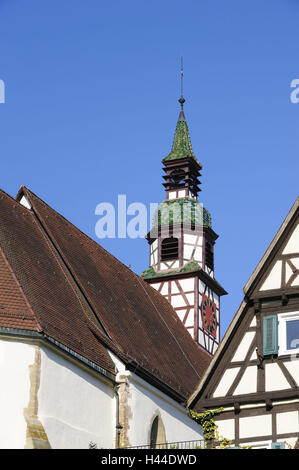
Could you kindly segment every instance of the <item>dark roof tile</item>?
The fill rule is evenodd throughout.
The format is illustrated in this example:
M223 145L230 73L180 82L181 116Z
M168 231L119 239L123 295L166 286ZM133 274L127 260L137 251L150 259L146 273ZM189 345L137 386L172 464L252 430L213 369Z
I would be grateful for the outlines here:
M21 329L41 331L71 349L114 374L114 365L105 347L98 342L90 330L86 317L86 312L57 254L41 228L34 214L1 191L0 204L0 245L1 249L0 264L0 304L3 308L3 314L0 307L0 326ZM97 351L96 356L93 349Z

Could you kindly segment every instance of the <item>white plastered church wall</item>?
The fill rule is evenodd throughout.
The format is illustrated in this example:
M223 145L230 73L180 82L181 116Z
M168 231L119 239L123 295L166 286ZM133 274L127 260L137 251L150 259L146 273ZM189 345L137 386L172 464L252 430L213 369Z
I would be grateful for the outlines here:
M131 410L132 416L130 421L129 438L131 445L146 445L150 444L150 432L152 423L157 414L161 419L165 428L166 442L171 442L195 440L199 440L203 439L202 430L198 424L188 416L187 410L162 392L152 386L134 374L130 374L129 378L130 388L128 406Z
M159 416L162 421L165 430L166 442L173 442L203 439L202 428L195 421L191 419L186 408L175 401L158 389L148 383L135 374L127 370L123 362L116 357L113 353L109 352L110 356L116 365L118 372L116 379L117 382L122 382L124 377L126 377L127 385L127 405L129 418L127 434L128 440L131 446L146 445L150 445L150 436L151 426L155 417Z
M47 434L51 447L57 449L61 448L68 449L77 448L86 450L91 442L96 443L99 448L114 448L115 442L115 400L112 385L93 374L86 371L42 345L41 350L41 364L40 385L38 397L39 405L39 417Z
M27 424L24 415L24 410L28 405L30 398L30 384L29 367L34 361L35 352L33 347L22 342L2 339L0 341L0 373L1 377L0 398L0 448L5 449L20 449L25 448Z

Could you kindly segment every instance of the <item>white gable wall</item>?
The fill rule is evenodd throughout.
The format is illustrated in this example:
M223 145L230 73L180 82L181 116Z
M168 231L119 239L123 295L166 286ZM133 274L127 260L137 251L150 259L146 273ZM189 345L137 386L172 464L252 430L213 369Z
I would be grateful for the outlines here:
M232 359L232 362L239 361L243 361L245 358L255 336L255 332L249 332L245 333L245 334L237 349L235 354Z
M281 390L290 388L290 386L277 363L269 363L271 364L266 364L265 369L265 388L266 392L271 391Z
M286 243L279 256L283 255L285 257L276 261L270 271L267 275L260 289L262 291L277 289L280 289L284 283L288 283L293 274L295 268L298 273L299 267L299 261L297 256L299 252L299 224L297 224L290 236L289 240ZM298 274L292 282L291 286L299 286L299 276Z
M272 431L272 415L258 415L260 416L255 416L240 418L240 425L239 423L240 428L239 430L240 434L240 438L248 438L262 436L271 435Z
M230 388L238 373L240 369L239 367L235 367L237 368L233 368L227 369L225 370L221 379L215 391L214 392L213 397L222 397L226 395Z
M254 412L254 406L243 405L240 410L251 408L253 413L257 413L255 415L243 417L241 415L239 419L239 437L242 441L241 446L246 445L256 445L263 442L267 438L271 444L272 440L271 438L273 424L276 429L277 434L282 434L299 433L299 414L298 410L294 411L284 411L275 413L275 419L273 413L259 413L257 406ZM223 419L221 414L216 420L220 436L226 439L234 439L236 428L235 423L235 419ZM289 436L284 438L278 438L277 441L285 442L289 445L293 446L298 438ZM276 405L275 402L273 410L276 411ZM249 439L248 443L245 439Z
M274 265L267 278L261 287L260 291L275 289L279 289L281 286L282 265L282 261L277 261Z
M285 254L298 253L299 251L299 223L295 228L291 236L282 253Z

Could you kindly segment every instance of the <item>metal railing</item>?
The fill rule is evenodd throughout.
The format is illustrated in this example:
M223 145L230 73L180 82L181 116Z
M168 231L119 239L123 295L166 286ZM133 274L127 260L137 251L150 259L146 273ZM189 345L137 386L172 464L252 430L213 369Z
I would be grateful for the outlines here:
M204 449L205 447L205 441L203 440L193 440L191 441L182 441L163 443L156 444L155 446L150 445L146 445L136 446L126 447L126 449L175 449Z

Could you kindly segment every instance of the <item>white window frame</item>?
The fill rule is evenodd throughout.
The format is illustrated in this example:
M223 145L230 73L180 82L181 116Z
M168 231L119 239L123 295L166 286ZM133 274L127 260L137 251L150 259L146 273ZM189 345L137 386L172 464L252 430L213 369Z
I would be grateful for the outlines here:
M297 312L289 312L281 314L278 314L278 338L279 352L279 356L284 355L297 354L295 353L299 351L299 337L298 340L297 348L291 349L287 349L287 336L286 338L287 332L286 325L287 321L294 320L299 320L299 311L295 311Z

